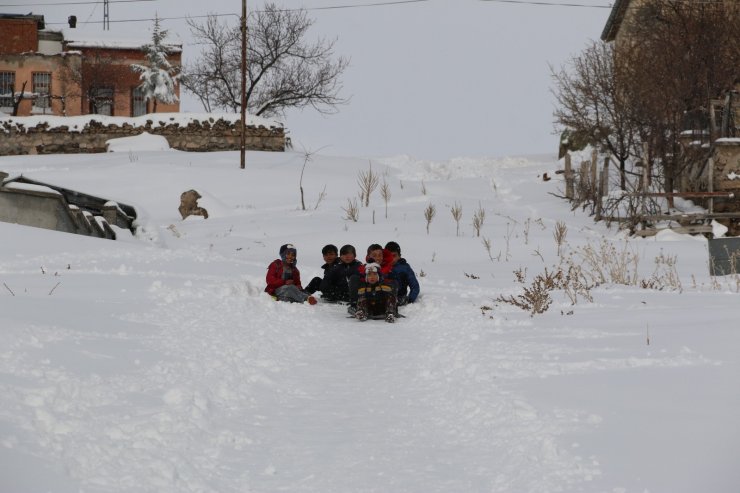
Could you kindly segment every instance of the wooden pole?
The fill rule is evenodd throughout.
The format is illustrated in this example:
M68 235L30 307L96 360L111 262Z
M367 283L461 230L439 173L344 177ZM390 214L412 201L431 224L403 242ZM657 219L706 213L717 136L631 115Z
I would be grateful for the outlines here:
M580 168L578 188L578 200L579 202L587 200L588 190L590 186L588 182L590 174L589 169L590 165L588 161L583 161Z
M570 153L566 153L565 158L565 183L566 181L565 194L566 198L573 201L574 195L574 174L572 168L572 164L571 157Z
M649 188L649 179L650 173L649 164L647 158L647 146L644 146L645 155L643 157L643 163L642 188L643 196L641 202L641 212L643 217L642 226L642 230L646 229L646 222L644 218L647 214L647 196Z
M247 50L247 7L246 0L242 0L241 31L241 110L240 162L240 168L245 170L246 160L246 84Z
M600 221L602 219L603 207L603 196L609 193L608 188L608 183L609 165L610 161L609 157L606 157L599 177L595 218L596 221Z
M590 178L591 194L594 200L595 205L597 201L596 197L598 190L598 180L597 151L594 149L591 156L591 161Z
M708 192L713 193L714 191L714 159L710 157L708 160ZM714 206L714 200L711 195L708 202L708 209L710 214L714 212L713 210Z

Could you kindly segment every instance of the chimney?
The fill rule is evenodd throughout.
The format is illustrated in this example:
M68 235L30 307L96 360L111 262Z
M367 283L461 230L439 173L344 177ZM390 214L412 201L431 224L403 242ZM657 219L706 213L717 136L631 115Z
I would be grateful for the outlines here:
M75 15L70 15L68 18L69 27L72 28L76 28L77 18Z

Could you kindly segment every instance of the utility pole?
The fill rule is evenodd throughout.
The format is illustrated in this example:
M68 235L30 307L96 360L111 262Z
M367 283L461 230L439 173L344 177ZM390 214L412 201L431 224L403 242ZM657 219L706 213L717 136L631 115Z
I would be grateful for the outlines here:
M245 170L246 158L246 86L247 40L247 9L246 0L242 0L241 33L241 47L242 51L241 66L241 130L240 153L240 168Z
M103 21L103 29L106 30L110 30L109 6L109 0L104 0L103 13L104 18Z

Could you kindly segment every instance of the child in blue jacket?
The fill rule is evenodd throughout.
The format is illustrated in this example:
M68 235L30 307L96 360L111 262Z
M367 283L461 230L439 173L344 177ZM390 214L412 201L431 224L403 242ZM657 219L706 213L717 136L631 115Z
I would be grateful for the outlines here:
M399 306L409 303L414 303L418 297L420 292L420 287L414 271L405 259L401 255L401 250L400 246L397 242L391 241L386 244L385 249L389 251L393 257L392 268L387 277L395 282L398 288L397 295Z

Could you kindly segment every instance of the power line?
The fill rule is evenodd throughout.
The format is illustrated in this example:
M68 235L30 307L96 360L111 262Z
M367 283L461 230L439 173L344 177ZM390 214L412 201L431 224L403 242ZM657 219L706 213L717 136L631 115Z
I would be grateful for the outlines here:
M614 5L590 5L574 3L547 2L541 1L516 0L479 0L486 2L508 3L515 4L524 4L540 6L550 6L573 7L596 8L606 8L611 9Z
M297 9L277 9L283 12L291 11L312 10L324 10L373 7L390 6L427 2L431 0L392 0L394 1L379 2L349 5L342 5L319 7L312 7ZM158 20L179 20L203 18L214 17L233 16L240 17L235 13L226 13L224 14L214 14L191 16L161 17ZM150 22L155 19L150 18L142 18L138 19L109 20L113 23L138 22ZM54 25L61 25L67 23L61 22L48 22L45 24ZM110 0L111 2L118 1L156 1L154 0ZM79 2L82 3L102 3L100 2ZM103 21L93 21L92 24L99 23Z
M239 14L233 13L227 13L225 14L213 14L192 16L162 17L158 17L159 21L168 20L181 20L202 18L231 16L240 17ZM142 18L138 19L132 19L110 20L109 23L147 22L151 22L155 20L154 18ZM46 22L47 25L66 25L68 22ZM104 21L92 21L88 24L98 24ZM154 1L152 0L141 0L144 1Z
M0 4L0 7L16 7L39 6L50 6L73 5L77 5L102 4L103 1L86 0L88 1L79 1L71 2L67 1L63 2L43 3L39 3L9 4ZM122 3L145 2L150 2L158 0L108 0L109 3Z
M277 9L282 12L297 11L311 11L377 7L424 3L431 0L390 0L392 1L365 3L363 4L327 6L321 7L310 7L291 9ZM584 7L593 8L612 8L612 5L591 5L571 3L562 3L527 0L481 0L479 1L521 4L527 4L543 6ZM240 17L235 13L224 13L220 14L213 14L189 16L159 17L160 21L173 20L181 20L214 17L220 17L231 16ZM154 18L139 18L133 19L109 20L113 23L144 22L153 22ZM71 3L59 3L54 5L59 5L79 3L96 4L103 3L99 1L82 1ZM111 3L119 2L156 1L155 0L110 0ZM67 24L64 22L48 22L45 24L54 25L58 25ZM103 21L94 21L90 24L100 23Z
M336 9L357 8L368 7L385 6L394 5L416 3L427 2L430 0L398 0L392 1L350 5L327 6L323 7L307 7L302 10L329 10ZM285 11L300 10L298 9L285 9Z

